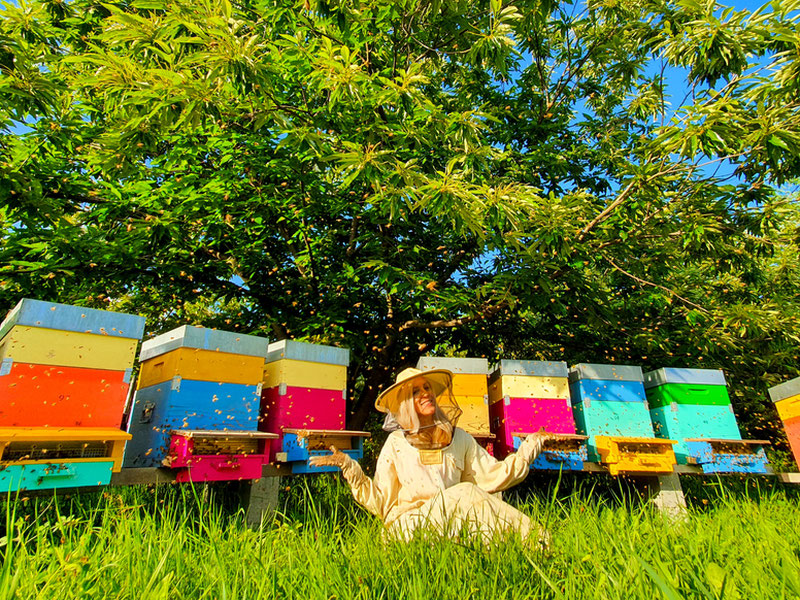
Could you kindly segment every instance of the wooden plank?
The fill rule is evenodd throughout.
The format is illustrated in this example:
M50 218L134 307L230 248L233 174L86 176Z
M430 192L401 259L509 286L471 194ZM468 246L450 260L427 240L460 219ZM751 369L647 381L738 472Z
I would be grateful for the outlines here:
M547 433L556 439L573 440L589 440L588 436L581 435L577 434L559 434ZM522 432L514 432L511 436L518 437L526 437L534 433Z
M781 473L777 474L784 483L800 484L800 473Z
M771 445L771 442L766 440L754 440L732 439L723 439L701 438L687 438L683 441L692 442L704 442L715 443L738 444L767 445Z
M320 436L342 436L344 435L362 437L371 437L370 433L362 431L340 430L326 430L304 429L284 428L283 432L297 435L299 437Z
M233 439L277 439L280 437L278 434L258 431L241 431L233 430L229 431L219 430L171 430L170 435L178 435L189 438L199 437L210 438Z
M111 428L79 427L0 427L0 441L17 442L56 441L96 441L129 440L132 436L128 433L119 429Z

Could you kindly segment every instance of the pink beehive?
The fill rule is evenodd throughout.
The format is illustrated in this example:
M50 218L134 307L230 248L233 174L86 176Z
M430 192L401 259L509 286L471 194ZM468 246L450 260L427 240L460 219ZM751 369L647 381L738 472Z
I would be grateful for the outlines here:
M284 340L270 344L263 380L260 422L259 429L281 435L285 429L334 430L343 430L345 425L347 369L349 361L349 350L327 346ZM282 448L282 439L271 442L271 451L273 458Z
M492 432L496 437L496 452L501 458L514 450L514 433L533 432L543 429L551 433L576 434L576 429L569 394L567 364L562 362L502 360L491 376L489 384L490 417Z

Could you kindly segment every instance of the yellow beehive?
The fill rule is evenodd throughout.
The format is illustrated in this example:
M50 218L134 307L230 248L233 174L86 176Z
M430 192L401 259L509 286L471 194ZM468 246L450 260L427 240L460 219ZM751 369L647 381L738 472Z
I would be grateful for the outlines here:
M176 376L189 380L218 382L248 385L258 385L261 381L265 361L264 357L254 356L187 347L181 347L141 362L138 385L139 389L165 382Z
M138 340L134 339L35 327L17 325L11 328L0 344L0 360L10 359L15 362L22 363L111 370L126 370L133 365Z
M783 422L786 422L790 419L800 416L800 394L792 396L776 402L775 403L776 408Z
M113 462L112 472L117 472L121 470L123 455L126 441L131 439L131 435L118 429L85 427L63 428L37 427L0 427L0 460L2 466L51 463L64 460L73 463L106 461L110 458Z
M570 398L569 392L568 381L566 377L549 377L505 375L491 382L489 386L489 399L491 404L500 401L506 396L510 398L530 398L553 399Z
M488 401L486 396L457 396L456 400L462 412L457 424L462 429L476 437L487 437L491 435L489 423Z
M607 466L611 475L645 473L651 474L672 473L676 460L672 447L677 441L651 438L639 438L604 436L595 436L595 443L601 462Z
M487 394L487 376L484 374L464 374L454 373L452 383L453 389L453 393L456 397L467 396L483 396Z
M263 386L267 388L276 387L282 384L291 387L298 387L333 390L345 390L347 383L347 367L342 365L286 359L282 359L266 363L263 372Z

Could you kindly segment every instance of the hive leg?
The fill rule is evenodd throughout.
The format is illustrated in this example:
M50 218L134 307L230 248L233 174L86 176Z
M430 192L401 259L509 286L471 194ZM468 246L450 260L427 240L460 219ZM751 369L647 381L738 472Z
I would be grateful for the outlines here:
M259 528L262 522L271 520L278 505L278 496L281 478L276 476L265 476L242 485L242 503L245 509L246 523L252 528Z
M651 502L663 513L670 518L677 520L683 520L688 516L687 511L687 506L680 480L679 475L675 473L671 474L641 478L646 487L647 493Z

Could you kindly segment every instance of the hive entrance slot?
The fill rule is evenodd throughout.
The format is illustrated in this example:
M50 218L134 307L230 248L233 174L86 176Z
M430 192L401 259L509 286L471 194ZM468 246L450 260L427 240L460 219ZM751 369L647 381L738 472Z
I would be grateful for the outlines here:
M79 441L56 441L48 442L11 442L7 444L2 455L2 461L12 462L50 460L77 458L95 458L109 456L109 446L106 442L98 441L83 442Z
M235 455L246 455L259 453L260 440L256 439L230 439L208 438L193 438L193 454L198 455L214 455L218 454Z

